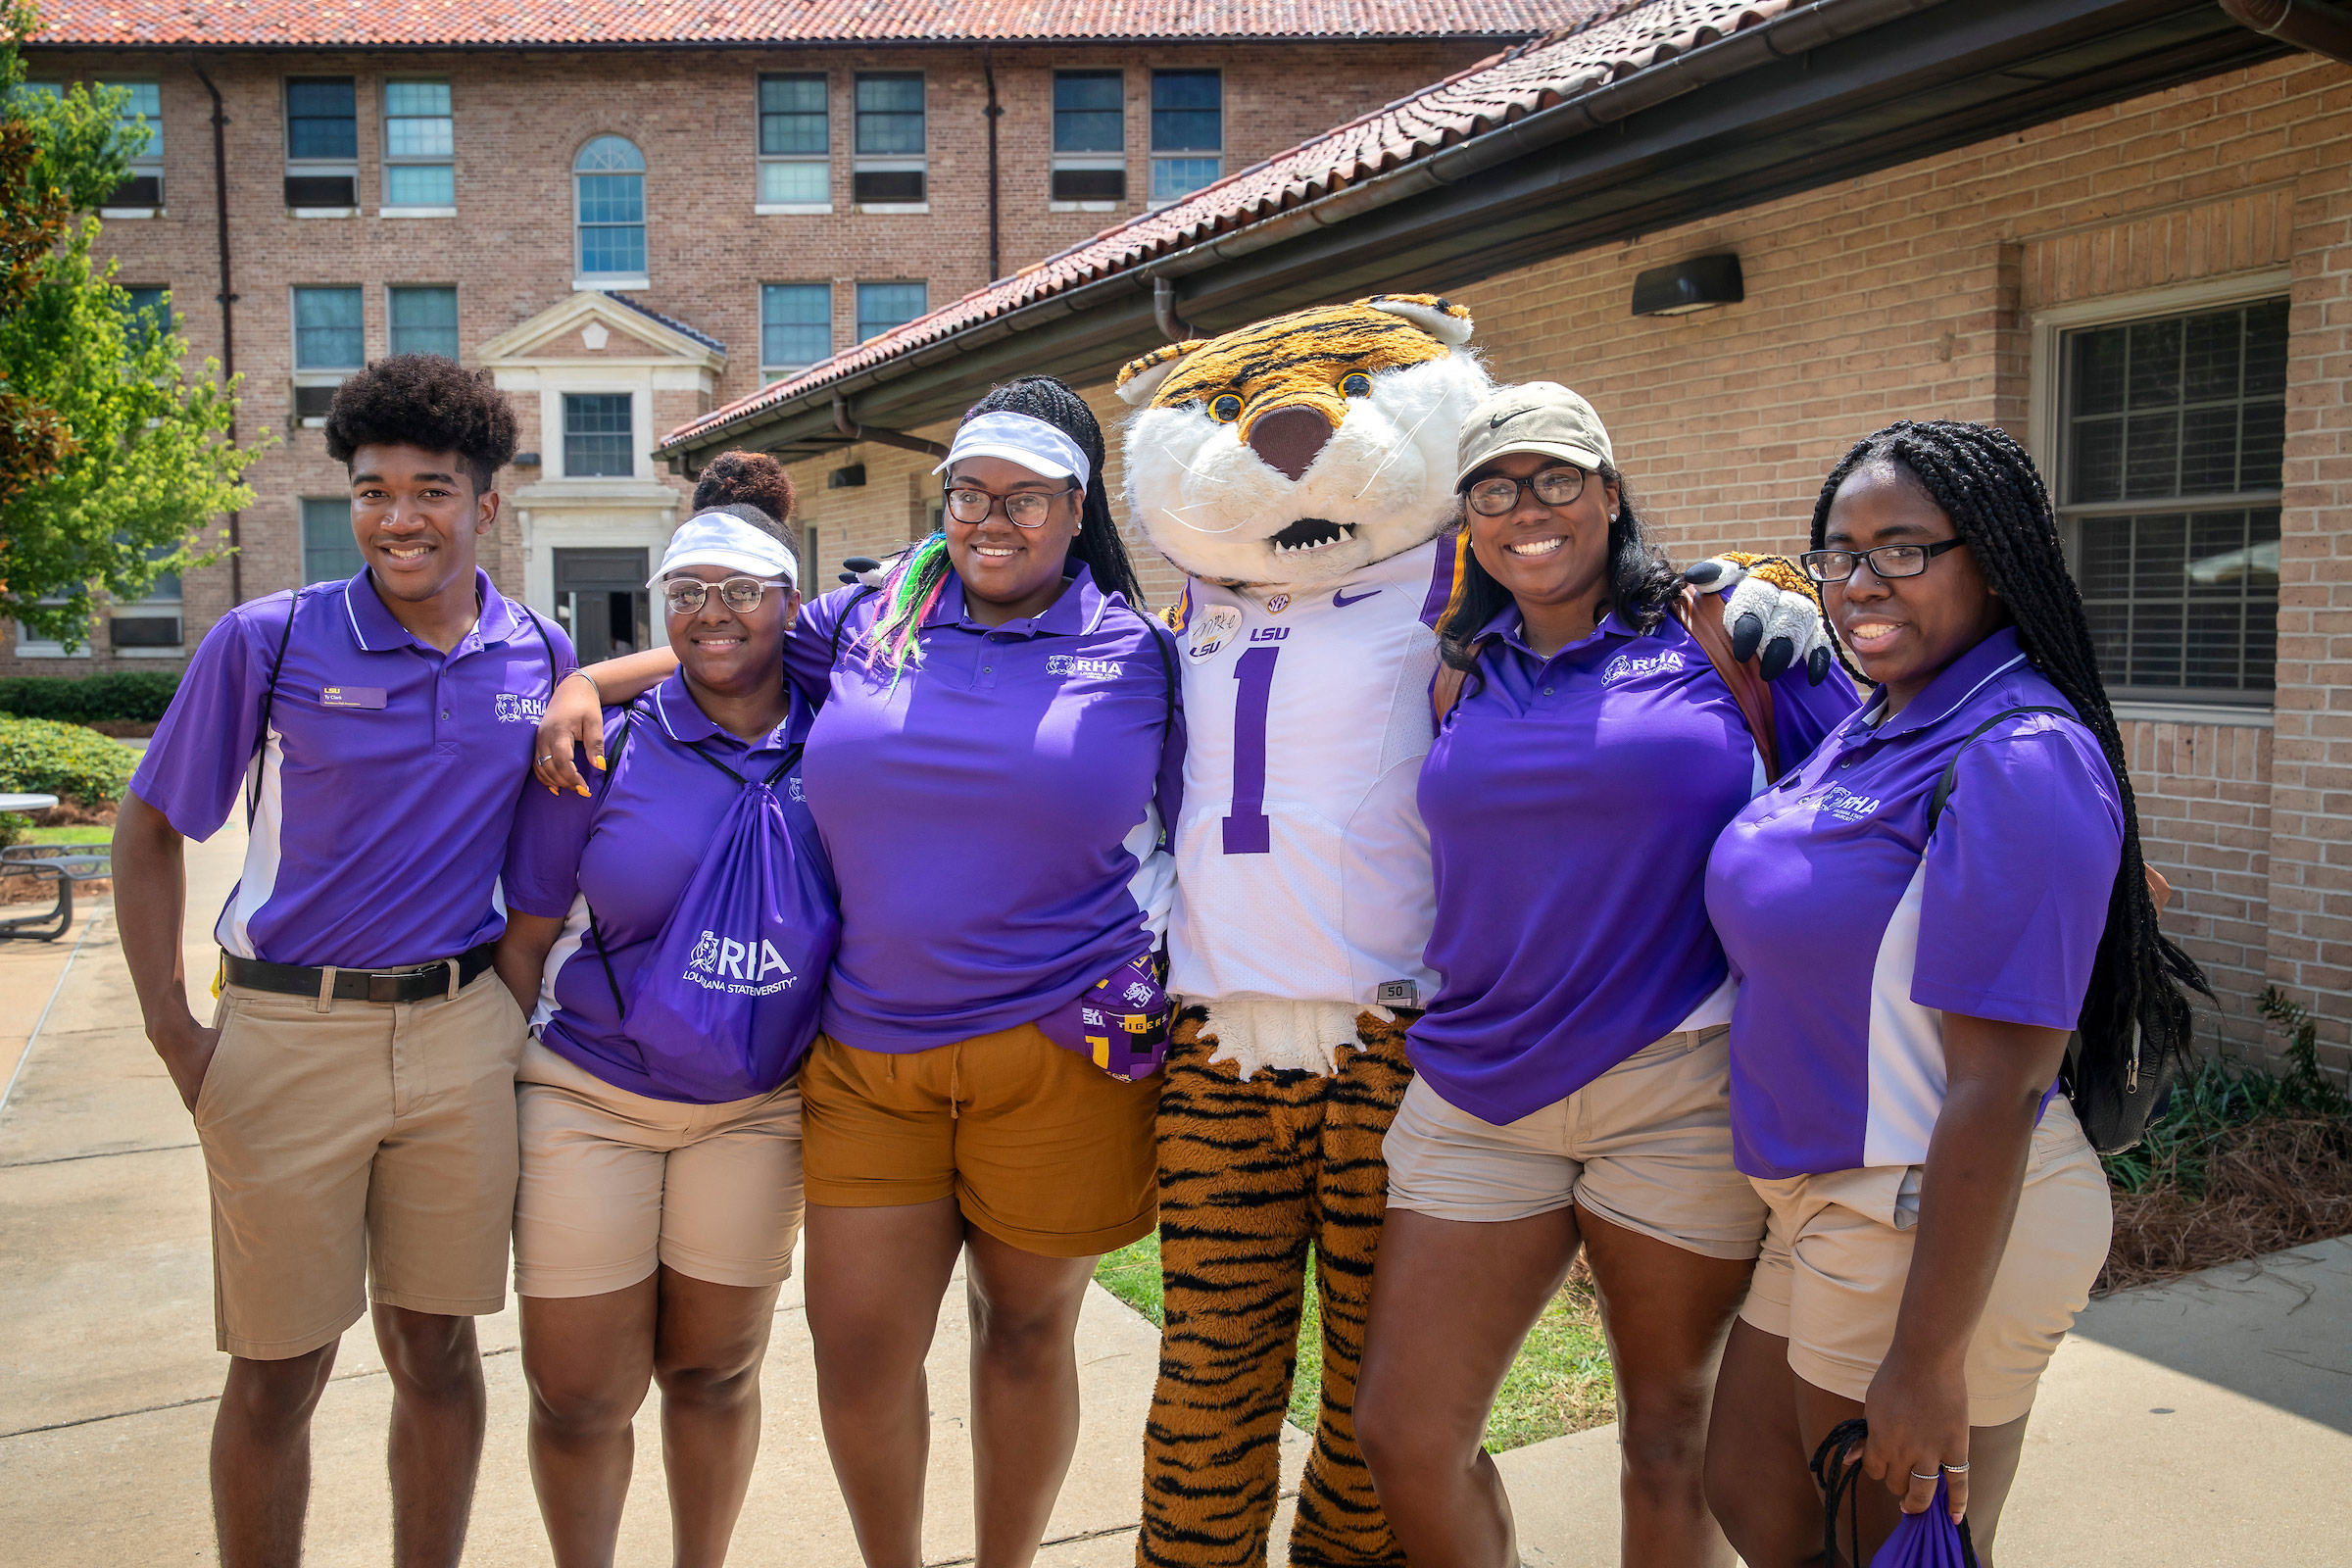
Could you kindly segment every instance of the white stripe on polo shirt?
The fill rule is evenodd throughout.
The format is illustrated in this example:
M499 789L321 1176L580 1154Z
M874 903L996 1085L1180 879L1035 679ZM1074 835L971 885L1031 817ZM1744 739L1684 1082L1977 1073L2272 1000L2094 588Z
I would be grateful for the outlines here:
M1941 1108L1948 1075L1941 1036L1941 1013L1911 1001L1927 870L1924 857L1887 922L1874 965L1869 1017L1864 1166L1910 1164L1927 1148Z
M280 732L273 723L268 728L264 748L252 766L261 769L257 806L249 830L249 844L239 880L217 919L215 939L227 954L250 959L258 956L248 926L272 898L281 861L281 830L284 816L282 782L283 757Z

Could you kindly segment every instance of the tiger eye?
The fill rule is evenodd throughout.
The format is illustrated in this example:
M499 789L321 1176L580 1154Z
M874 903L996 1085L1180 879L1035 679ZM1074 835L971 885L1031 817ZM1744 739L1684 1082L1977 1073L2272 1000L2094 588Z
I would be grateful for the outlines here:
M1216 421L1230 423L1239 419L1243 410L1243 400L1235 394L1221 394L1213 399L1209 406L1210 415Z
M1372 389L1370 378L1361 372L1353 372L1344 377L1340 385L1342 392L1348 397L1361 397L1368 396Z

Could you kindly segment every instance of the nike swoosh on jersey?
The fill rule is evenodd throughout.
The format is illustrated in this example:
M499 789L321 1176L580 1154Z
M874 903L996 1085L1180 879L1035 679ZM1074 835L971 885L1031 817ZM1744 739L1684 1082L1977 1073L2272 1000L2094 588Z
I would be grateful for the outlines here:
M1377 595L1381 590L1375 589L1350 597L1347 596L1344 589L1335 591L1332 601L1334 608L1344 608Z

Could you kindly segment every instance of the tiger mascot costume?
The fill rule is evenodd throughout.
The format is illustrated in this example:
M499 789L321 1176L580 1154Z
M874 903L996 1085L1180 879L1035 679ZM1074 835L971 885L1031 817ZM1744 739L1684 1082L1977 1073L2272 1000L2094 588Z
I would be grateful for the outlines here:
M1419 768L1433 738L1434 623L1451 590L1456 553L1438 538L1453 514L1457 429L1493 386L1471 350L1468 311L1432 295L1396 295L1297 312L1215 337L1163 347L1121 370L1129 515L1190 581L1175 610L1189 739L1182 814L1172 833L1178 874L1167 987L1181 1006L1166 1061L1158 1124L1165 1329L1146 1449L1140 1568L1251 1568L1266 1561L1310 1248L1321 1307L1321 1408L1289 1540L1293 1565L1402 1564L1355 1440L1351 1411L1388 1177L1381 1143L1410 1079L1404 1030L1437 986L1422 957L1435 910L1428 839L1415 803ZM1725 614L1748 652L1770 638L1816 657L1812 602L1775 588L1734 557L1710 562L1692 580L1734 589Z

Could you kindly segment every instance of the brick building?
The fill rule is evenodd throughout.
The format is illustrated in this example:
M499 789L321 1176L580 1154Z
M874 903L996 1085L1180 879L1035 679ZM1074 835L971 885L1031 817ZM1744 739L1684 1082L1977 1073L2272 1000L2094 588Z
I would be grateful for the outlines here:
M69 673L142 660L178 661L230 602L355 570L341 467L326 459L317 420L345 373L389 352L426 348L491 368L520 406L525 455L501 480L508 519L484 559L503 587L570 619L586 652L644 638L644 564L674 522L682 483L648 458L661 431L1089 237L1116 215L1148 211L1542 29L1599 9L1593 0L1481 0L1446 6L1380 1L1058 7L1046 33L1016 14L937 3L751 5L720 15L683 2L535 7L392 4L329 13L281 0L212 12L157 1L48 0L29 61L32 82L124 84L156 136L104 219L102 246L140 300L166 290L195 359L227 358L244 379L241 434L270 430L280 443L249 475L259 499L233 521L240 552L114 612L76 656L0 631L0 673Z
M1899 416L1992 419L2027 441L2052 480L2131 750L2148 850L2181 894L2166 921L2209 969L2223 1002L2209 1031L2242 1049L2265 1040L2254 1000L2275 983L2320 1014L2324 1056L2340 1071L2352 1054L2352 67L2246 29L2214 5L2171 0L1651 0L1295 148L1258 172L1106 231L1093 244L670 434L662 451L685 468L735 443L799 455L805 515L831 551L877 550L928 526L929 461L871 443L842 447L834 400L863 425L939 438L969 394L1016 365L1048 365L1084 385L1108 417L1117 364L1166 339L1165 317L1213 332L1281 309L1386 289L1436 288L1468 305L1498 378L1561 378L1591 395L1610 424L1622 466L1679 561L1730 545L1799 549L1821 477L1853 439ZM1705 294L1737 257L1731 298L1685 314L1636 314L1637 278L1662 269ZM855 464L864 483L828 490L826 472Z

